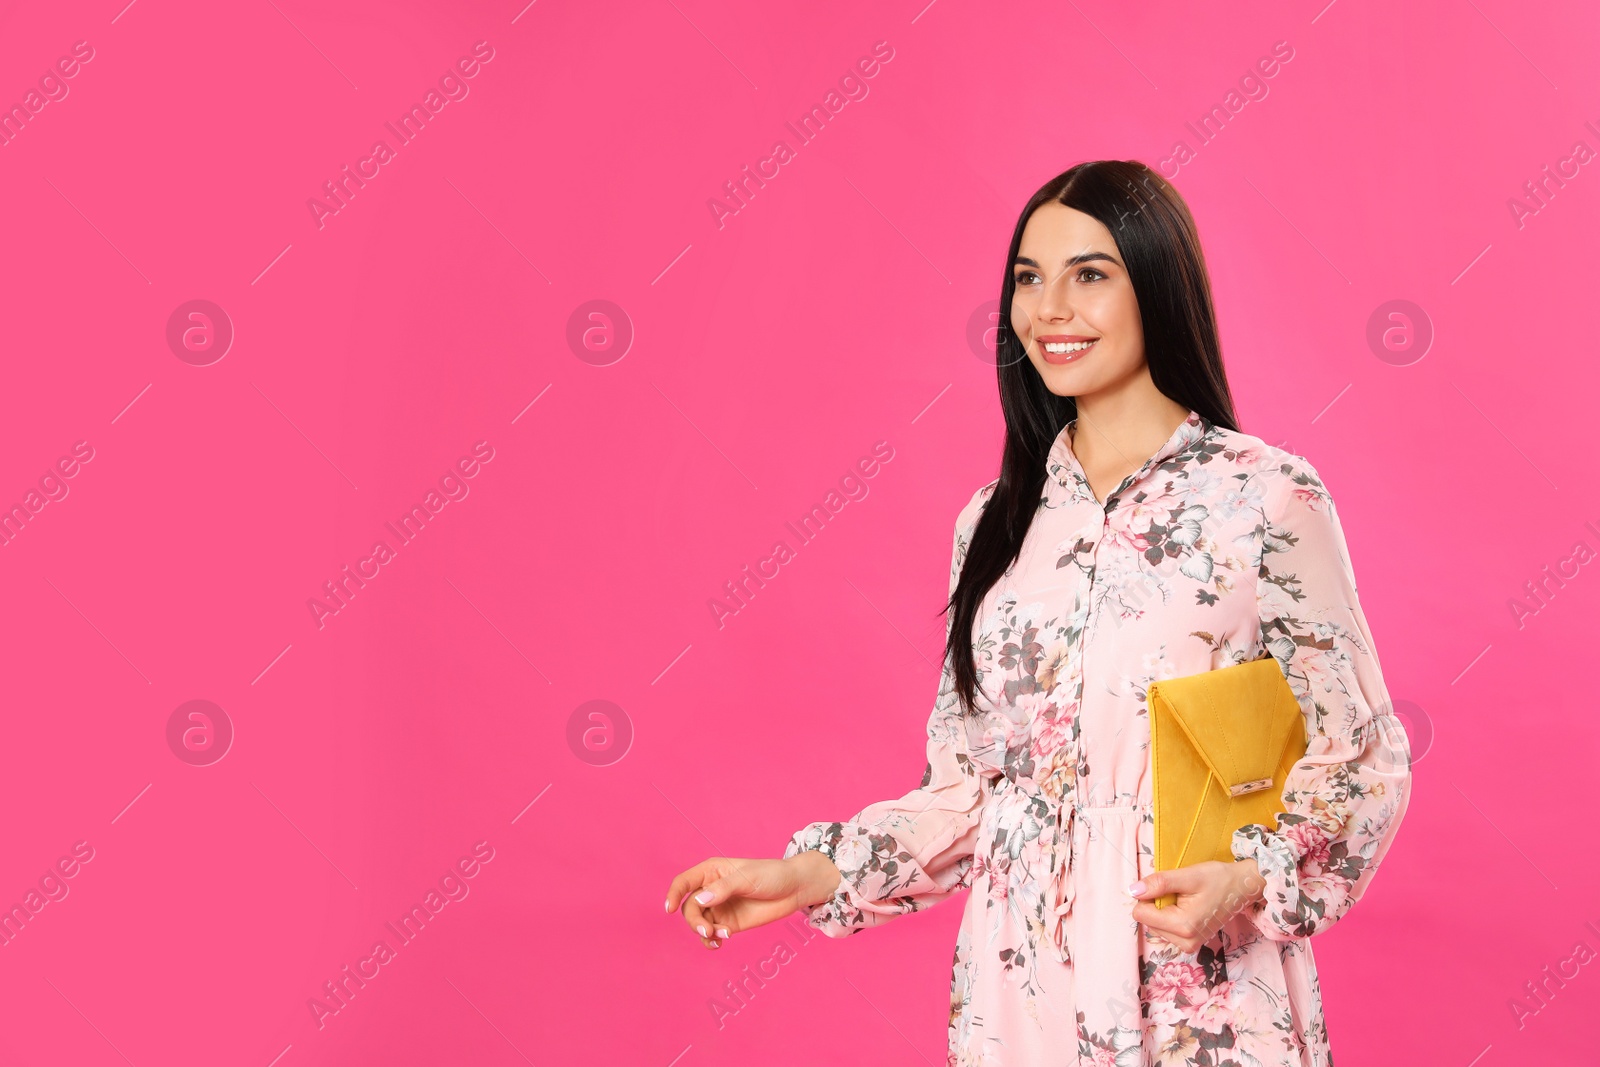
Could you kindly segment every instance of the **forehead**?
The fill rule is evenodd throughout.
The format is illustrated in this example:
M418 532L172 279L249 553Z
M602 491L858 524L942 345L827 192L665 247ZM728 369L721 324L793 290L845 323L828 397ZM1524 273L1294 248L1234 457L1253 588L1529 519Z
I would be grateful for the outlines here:
M1064 254L1074 254L1085 251L1116 252L1117 246L1113 235L1100 221L1089 215L1056 202L1052 201L1037 207L1025 225L1018 254L1038 259L1032 252L1050 252Z

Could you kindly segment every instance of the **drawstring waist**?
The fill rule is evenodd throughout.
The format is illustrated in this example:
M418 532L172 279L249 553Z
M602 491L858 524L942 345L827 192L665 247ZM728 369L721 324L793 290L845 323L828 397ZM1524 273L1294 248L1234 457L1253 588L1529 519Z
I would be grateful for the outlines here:
M1075 824L1075 806L1069 803L1060 807L1049 855L1051 865L1047 875L1047 892L1045 898L1047 932L1060 963L1071 962L1070 950L1067 944L1066 925L1075 897L1075 880L1071 876L1072 861L1075 851L1072 833Z
M979 857L980 866L989 872L991 895L1000 900L1009 899L1014 861L1027 856L1026 868L1037 876L1041 894L1041 909L1047 937L1059 962L1070 963L1072 958L1068 927L1077 893L1074 858L1078 851L1075 835L1082 814L1143 812L1141 805L1079 806L1069 791L1065 803L1051 799L1049 791L1033 779L1004 779L992 801L997 805L992 820L1004 823L1010 833L1021 837L1018 845L995 834L993 821L980 846L992 849L989 855ZM1042 802L1045 825L1036 836L1030 837L1026 806ZM1023 807L1022 813L1004 811L1008 807Z

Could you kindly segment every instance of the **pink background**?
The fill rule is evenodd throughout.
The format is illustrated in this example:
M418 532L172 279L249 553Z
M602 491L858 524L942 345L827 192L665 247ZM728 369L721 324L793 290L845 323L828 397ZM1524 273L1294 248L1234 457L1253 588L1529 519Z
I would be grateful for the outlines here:
M1600 975L1573 963L1540 1003L1524 989L1600 938L1600 881L1591 815L1597 744L1587 678L1600 564L1568 562L1566 583L1519 620L1509 602L1583 543L1600 551L1591 311L1600 177L1586 164L1540 206L1522 187L1600 135L1594 11L1512 3L1143 5L805 4L788 11L717 2L425 4L109 1L12 7L0 20L0 101L21 101L79 40L94 54L1 150L6 383L0 394L0 505L19 503L79 440L94 454L0 551L6 703L0 902L19 902L81 840L94 854L0 951L0 1061L86 1064L942 1063L957 901L841 942L763 927L711 953L660 905L671 876L708 855L777 856L792 831L915 786L943 631L940 609L956 511L997 469L1001 424L992 370L967 345L968 321L996 295L1015 213L1036 186L1078 161L1115 156L1163 165L1198 217L1244 429L1310 457L1339 501L1368 616L1415 745L1415 799L1395 851L1352 916L1314 942L1340 1064L1573 1062L1590 1051ZM881 440L894 452L857 499L720 628L708 604ZM321 1028L309 1004L480 841L494 859ZM307 606L482 440L494 459L321 628ZM494 57L338 211L318 223L307 204L481 40ZM193 366L167 345L168 318L195 298L221 306L236 334L223 359ZM221 760L197 767L168 745L168 719L191 699L219 705L236 734ZM812 144L786 130L880 41L893 53ZM616 304L634 334L623 358L568 346L568 320L593 299ZM1189 127L1281 42L1294 54L1209 143ZM782 138L796 155L720 228L706 202ZM1422 356L1368 345L1369 321L1395 299L1434 335ZM612 747L595 756L571 722L588 700L614 702ZM780 935L800 947L741 1004L723 986L768 959Z

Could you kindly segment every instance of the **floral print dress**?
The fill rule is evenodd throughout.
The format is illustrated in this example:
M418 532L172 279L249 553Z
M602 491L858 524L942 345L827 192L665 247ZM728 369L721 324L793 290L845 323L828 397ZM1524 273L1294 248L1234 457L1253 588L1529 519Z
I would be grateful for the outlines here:
M901 798L870 805L846 822L814 822L793 834L784 856L821 850L844 874L832 898L804 909L808 923L832 937L848 936L970 889L954 949L948 1065L1332 1067L1310 938L1341 918L1367 889L1401 822L1410 794L1410 748L1385 688L1332 501L1310 463L1257 438L1220 427L1191 411L1163 446L1101 502L1093 495L1064 428L1050 448L1043 496L1018 559L986 596L974 625L980 715L962 714L947 662L927 729L927 765L920 785ZM1274 656L1303 709L1309 746L1287 779L1276 826L1242 826L1231 838L1235 859L1256 859L1267 889L1192 954L1144 933L1125 888L1154 869L1147 687L1154 681L1230 666L1266 654ZM996 484L978 489L957 519L950 577L953 590L974 527Z

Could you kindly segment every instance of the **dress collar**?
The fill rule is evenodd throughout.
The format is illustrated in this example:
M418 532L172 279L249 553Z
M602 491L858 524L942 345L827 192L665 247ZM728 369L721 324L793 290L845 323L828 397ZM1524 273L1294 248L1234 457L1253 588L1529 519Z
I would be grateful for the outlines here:
M1078 419L1074 418L1060 431L1052 444L1047 457L1047 486L1058 486L1072 497L1079 497L1098 506L1104 506L1094 496L1081 466L1072 449L1070 435ZM1126 477L1108 496L1108 501L1116 497L1156 466L1202 441L1212 431L1213 423L1191 409L1166 442L1136 471Z

